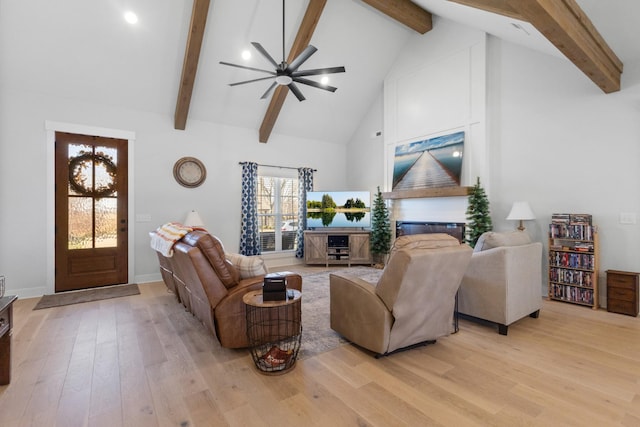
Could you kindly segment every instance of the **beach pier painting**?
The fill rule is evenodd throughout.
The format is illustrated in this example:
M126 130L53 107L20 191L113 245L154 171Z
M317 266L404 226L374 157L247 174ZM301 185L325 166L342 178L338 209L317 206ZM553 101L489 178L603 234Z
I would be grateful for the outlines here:
M404 190L460 186L465 132L462 131L396 146L395 151L392 190Z

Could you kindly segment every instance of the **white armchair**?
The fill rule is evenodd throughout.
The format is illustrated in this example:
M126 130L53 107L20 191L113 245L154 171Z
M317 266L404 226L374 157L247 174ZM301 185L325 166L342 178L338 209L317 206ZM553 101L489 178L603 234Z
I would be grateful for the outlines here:
M482 235L475 246L471 261L463 278L459 291L458 310L461 315L477 320L487 321L498 325L498 330L501 335L507 335L509 325L527 316L537 318L542 304L542 294L541 289L542 279L541 268L542 246L541 242L532 242L525 231L503 233L487 232Z

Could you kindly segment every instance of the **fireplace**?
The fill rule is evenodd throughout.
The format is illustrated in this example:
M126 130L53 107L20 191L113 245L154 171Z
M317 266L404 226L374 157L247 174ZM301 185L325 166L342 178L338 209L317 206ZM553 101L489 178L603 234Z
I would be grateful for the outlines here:
M396 237L404 235L439 233L446 233L458 239L461 244L465 239L465 223L436 222L414 221L396 221Z

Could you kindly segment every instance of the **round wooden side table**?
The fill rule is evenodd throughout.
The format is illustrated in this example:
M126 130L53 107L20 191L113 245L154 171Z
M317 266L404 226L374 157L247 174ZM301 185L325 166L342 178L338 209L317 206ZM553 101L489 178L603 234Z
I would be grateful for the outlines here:
M256 366L261 373L274 375L285 373L294 367L300 347L302 333L301 316L301 292L290 288L287 292L287 299L280 301L263 301L262 290L250 291L242 297L246 308L247 335L251 354Z

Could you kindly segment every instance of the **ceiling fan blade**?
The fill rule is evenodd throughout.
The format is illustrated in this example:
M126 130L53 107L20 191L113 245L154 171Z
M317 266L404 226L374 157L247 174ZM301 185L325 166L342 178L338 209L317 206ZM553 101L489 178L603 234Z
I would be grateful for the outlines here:
M306 98L304 97L299 89L295 83L291 82L288 86L291 91L296 97L300 102L305 100Z
M266 99L270 93L273 89L274 88L278 85L278 83L274 81L265 92L261 97L260 99Z
M327 90L325 91L335 92L338 88L333 86L328 85L324 85L315 81L298 77L293 77L293 81L320 89Z
M274 76L277 74L273 71L261 69L235 64L230 63L222 61L219 61L220 64L234 67L249 70L261 72L273 75Z
M289 64L288 69L292 72L296 71L306 60L317 51L317 48L312 45L308 45L293 61Z
M271 79L275 78L273 77L275 76L269 76L271 77L266 77L260 78L244 81L232 83L229 84L229 86L234 86L241 85L249 83Z
M319 69L305 70L292 72L291 75L293 77L298 77L315 75L328 74L338 73L345 72L345 67L341 66L339 67L332 67Z
M276 69L280 66L262 46L260 43L255 42L251 42L255 49L259 51Z

